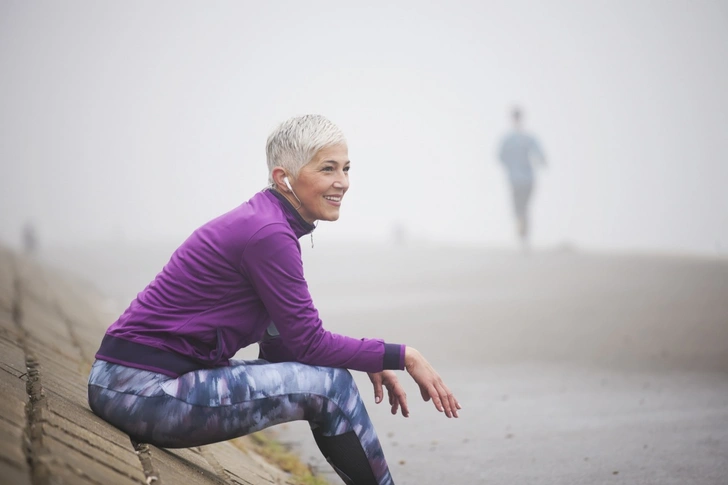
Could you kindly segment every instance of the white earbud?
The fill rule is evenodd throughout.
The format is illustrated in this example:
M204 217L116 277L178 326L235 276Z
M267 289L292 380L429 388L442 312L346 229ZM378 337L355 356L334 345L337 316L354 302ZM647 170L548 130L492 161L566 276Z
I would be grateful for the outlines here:
M299 198L298 197L293 190L287 176L284 176L283 180L285 184L288 188L290 192L299 204L299 207L296 208L296 210L300 209L303 205Z

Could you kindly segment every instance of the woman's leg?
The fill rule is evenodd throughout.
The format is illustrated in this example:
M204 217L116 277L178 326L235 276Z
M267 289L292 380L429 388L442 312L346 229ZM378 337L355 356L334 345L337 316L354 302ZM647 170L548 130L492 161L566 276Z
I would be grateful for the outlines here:
M107 421L126 432L134 439L163 447L191 447L227 440L254 432L273 425L294 420L310 421L318 447L340 476L354 484L390 484L392 480L378 439L352 377L347 370L312 366L289 362L272 364L259 360L246 362L236 361L233 366L192 372L175 379L163 375L99 361L95 362L89 381L89 402L93 411Z

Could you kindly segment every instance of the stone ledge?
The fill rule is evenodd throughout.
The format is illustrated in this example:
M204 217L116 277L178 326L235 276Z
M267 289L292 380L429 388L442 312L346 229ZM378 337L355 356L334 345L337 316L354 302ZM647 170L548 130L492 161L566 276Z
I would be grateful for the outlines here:
M145 474L142 461L127 436L93 414L86 404L86 383L95 345L100 341L109 323L96 299L100 296L50 268L0 246L0 391L3 397L0 406L0 482L18 484L72 483L76 485L121 484L168 484L211 485L230 484L261 485L295 483L291 475L268 463L253 451L253 447L239 446L226 442L193 449L168 450L147 446L141 456L153 472Z

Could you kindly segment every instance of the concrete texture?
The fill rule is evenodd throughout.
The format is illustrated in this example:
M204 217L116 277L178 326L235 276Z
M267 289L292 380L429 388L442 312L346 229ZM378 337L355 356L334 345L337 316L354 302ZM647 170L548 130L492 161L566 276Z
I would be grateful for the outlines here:
M102 306L103 298L88 285L0 247L0 396L0 485L91 484L118 485L135 484L234 484L257 485L292 483L289 475L266 462L246 446L245 439L192 449L165 450L141 444L135 450L128 436L96 417L89 409L86 400L86 382L95 351L109 322Z

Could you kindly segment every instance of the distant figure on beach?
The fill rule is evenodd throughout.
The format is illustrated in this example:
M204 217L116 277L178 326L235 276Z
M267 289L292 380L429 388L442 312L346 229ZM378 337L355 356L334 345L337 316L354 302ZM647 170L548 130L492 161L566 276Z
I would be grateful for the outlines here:
M536 138L523 130L523 113L519 107L515 107L511 112L513 127L511 131L502 138L499 149L499 159L505 169L511 188L513 209L517 227L517 234L523 246L528 247L531 230L530 225L530 204L535 185L535 164L546 165L545 156Z
M33 255L37 252L38 246L38 242L37 235L35 227L32 223L27 223L23 226L22 235L22 243L24 252L29 255Z
M386 387L391 414L410 415L406 395L394 370L405 370L418 386L422 398L448 417L458 417L460 404L428 361L413 347L372 338L354 338L326 331L310 295L304 274L299 238L312 234L318 220L338 221L341 203L349 187L350 163L346 139L338 127L320 115L307 115L286 120L269 136L266 147L269 185L247 201L199 227L177 249L162 270L148 286L142 290L104 335L89 377L88 402L94 413L129 435L133 441L168 448L195 447L239 437L281 423L296 420L309 421L317 447L346 484L381 485L394 483L378 437L349 369L367 372L374 389L375 403L382 403ZM239 349L258 343L260 359L244 361L232 359ZM338 271L336 258L331 259L331 271Z

